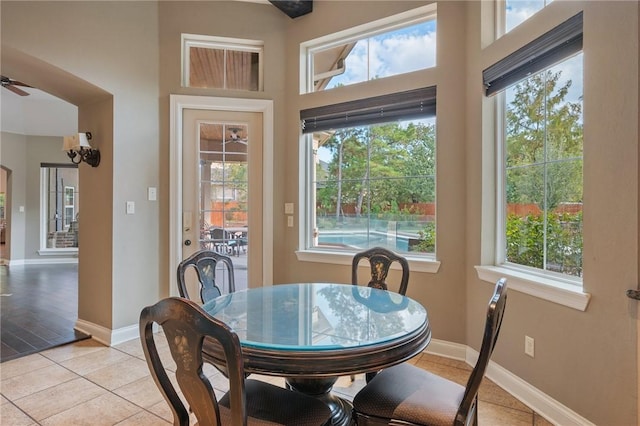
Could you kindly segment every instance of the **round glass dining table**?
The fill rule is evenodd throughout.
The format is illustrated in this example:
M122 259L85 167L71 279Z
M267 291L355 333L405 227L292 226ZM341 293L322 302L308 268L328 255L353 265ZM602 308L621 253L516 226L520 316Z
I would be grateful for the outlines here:
M408 297L384 290L348 284L318 283L277 284L223 295L202 305L205 311L227 324L237 333L243 350L245 372L285 377L289 388L315 396L325 401L332 408L333 425L348 425L350 420L350 404L331 393L332 386L339 376L376 371L405 361L420 353L429 344L431 333L426 310L420 303ZM205 341L203 357L218 366L225 364L221 348L211 341Z

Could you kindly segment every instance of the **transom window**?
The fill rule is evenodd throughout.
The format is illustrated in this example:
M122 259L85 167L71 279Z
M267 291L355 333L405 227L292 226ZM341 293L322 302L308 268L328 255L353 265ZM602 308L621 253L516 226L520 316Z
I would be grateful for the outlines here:
M325 37L301 44L302 56L306 58L306 71L301 73L303 80L301 93L321 91L433 67L436 63L436 4L435 3L402 14Z
M263 42L259 41L199 35L182 34L182 86L189 87L235 90L262 91L262 62Z
M552 2L554 0L504 0L500 2L502 6L498 8L499 12L505 17L501 20L504 22L502 33L507 33L525 21Z

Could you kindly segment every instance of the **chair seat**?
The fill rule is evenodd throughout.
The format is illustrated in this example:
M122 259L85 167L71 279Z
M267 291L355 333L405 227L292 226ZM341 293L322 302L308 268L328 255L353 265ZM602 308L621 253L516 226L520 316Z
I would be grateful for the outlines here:
M246 379L245 384L247 399L246 406L249 425L261 426L274 425L307 426L320 426L326 424L327 418L331 415L329 407L321 401L298 392L289 390L267 383L256 380ZM231 424L224 421L229 416L230 411L225 409L230 407L230 399L228 393L219 400L221 408L221 421L225 424Z
M407 363L405 363L380 371L356 396L353 401L354 410L364 415L374 417L404 421L411 424L428 426L453 425L461 401L464 395L465 387Z

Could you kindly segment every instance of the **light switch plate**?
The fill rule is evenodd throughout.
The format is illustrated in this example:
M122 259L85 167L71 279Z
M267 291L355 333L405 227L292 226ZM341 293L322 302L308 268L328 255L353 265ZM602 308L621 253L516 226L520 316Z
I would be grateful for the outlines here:
M285 203L285 214L294 214L294 203Z
M157 191L155 187L148 187L148 200L151 201L156 201L157 197Z
M126 204L126 214L134 214L135 212L135 202L131 201L127 201Z
M293 227L294 225L294 217L292 216L287 216L287 226L289 227Z

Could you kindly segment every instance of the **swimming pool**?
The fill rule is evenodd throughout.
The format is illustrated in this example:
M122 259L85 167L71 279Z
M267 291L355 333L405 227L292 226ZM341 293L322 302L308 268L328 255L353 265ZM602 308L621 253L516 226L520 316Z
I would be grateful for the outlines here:
M318 237L318 246L327 245L335 246L337 245L359 249L364 249L376 246L384 247L396 251L408 252L409 242L409 237L400 235L390 235L376 232L368 233L323 233L321 232Z

